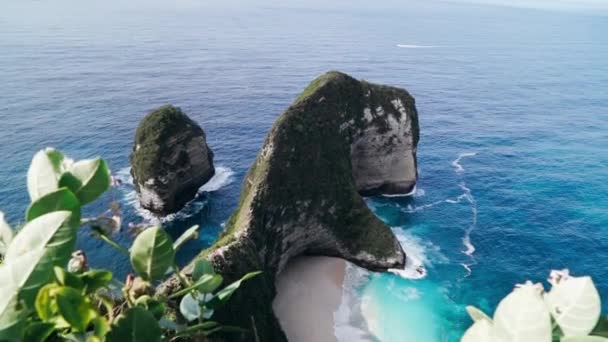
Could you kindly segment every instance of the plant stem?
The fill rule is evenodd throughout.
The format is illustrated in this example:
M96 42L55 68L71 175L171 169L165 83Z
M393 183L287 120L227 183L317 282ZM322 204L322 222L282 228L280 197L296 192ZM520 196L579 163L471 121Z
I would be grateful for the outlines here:
M119 251L128 256L130 255L130 253L128 249L120 245L108 237L104 235L99 234L98 237L103 241L110 245L112 247Z
M187 279L183 277L180 270L175 261L173 263L173 267L178 278L182 286L182 287L186 288L191 286L191 285Z

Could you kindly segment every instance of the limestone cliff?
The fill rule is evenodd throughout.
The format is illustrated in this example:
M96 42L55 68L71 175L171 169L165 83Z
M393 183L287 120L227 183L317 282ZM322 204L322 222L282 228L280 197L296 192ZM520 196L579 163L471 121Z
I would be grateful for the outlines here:
M202 128L179 109L167 104L148 114L141 122L136 132L133 150L130 158L132 167L131 171L141 206L158 215L165 215L178 211L189 201L193 199L199 188L203 185L214 175L213 154L206 142L206 137Z
M272 312L271 303L275 294L274 279L290 258L303 254L341 257L368 269L379 271L404 266L405 255L391 230L368 209L360 193L403 193L411 190L416 180L416 147L418 140L418 123L414 100L405 90L358 81L343 73L329 72L314 80L285 112L277 119L255 161L245 178L239 206L226 223L225 231L215 244L203 253L228 280L233 280L250 271L263 270L264 276L256 278L245 284L232 298L228 307L216 313L216 319L250 329L254 326L260 341L285 341L284 336ZM170 291L175 282L168 281L162 291ZM250 335L240 337L245 340L255 340ZM230 339L239 340L234 334Z

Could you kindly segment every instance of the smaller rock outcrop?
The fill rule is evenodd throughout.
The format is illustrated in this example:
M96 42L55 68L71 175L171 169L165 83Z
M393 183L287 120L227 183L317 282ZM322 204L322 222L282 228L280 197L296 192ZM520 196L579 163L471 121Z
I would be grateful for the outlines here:
M140 123L136 131L133 150L130 157L131 165L131 172L136 190L142 207L158 215L165 215L179 211L184 205L195 197L198 190L204 184L214 175L213 154L206 142L206 135L201 127L178 108L170 105L165 105L149 113Z

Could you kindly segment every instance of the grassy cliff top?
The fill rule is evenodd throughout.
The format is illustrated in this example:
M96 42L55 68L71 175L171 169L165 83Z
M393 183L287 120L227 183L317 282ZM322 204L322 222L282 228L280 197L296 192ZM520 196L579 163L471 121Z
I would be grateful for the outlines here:
M205 139L205 134L201 127L191 119L178 107L170 105L164 105L149 113L143 118L138 127L135 134L133 152L131 156L132 172L137 179L146 180L152 177L162 169L163 156L176 144L181 143L186 143L195 136L203 136Z

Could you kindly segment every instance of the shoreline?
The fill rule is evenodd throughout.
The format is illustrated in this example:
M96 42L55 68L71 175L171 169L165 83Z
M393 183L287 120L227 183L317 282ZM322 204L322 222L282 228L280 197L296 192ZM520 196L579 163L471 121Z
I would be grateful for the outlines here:
M277 277L275 282L277 293L272 305L274 312L290 342L337 342L334 314L339 308L342 302L344 281L346 272L346 261L340 258L315 256L316 257L298 257L288 263L285 268Z

